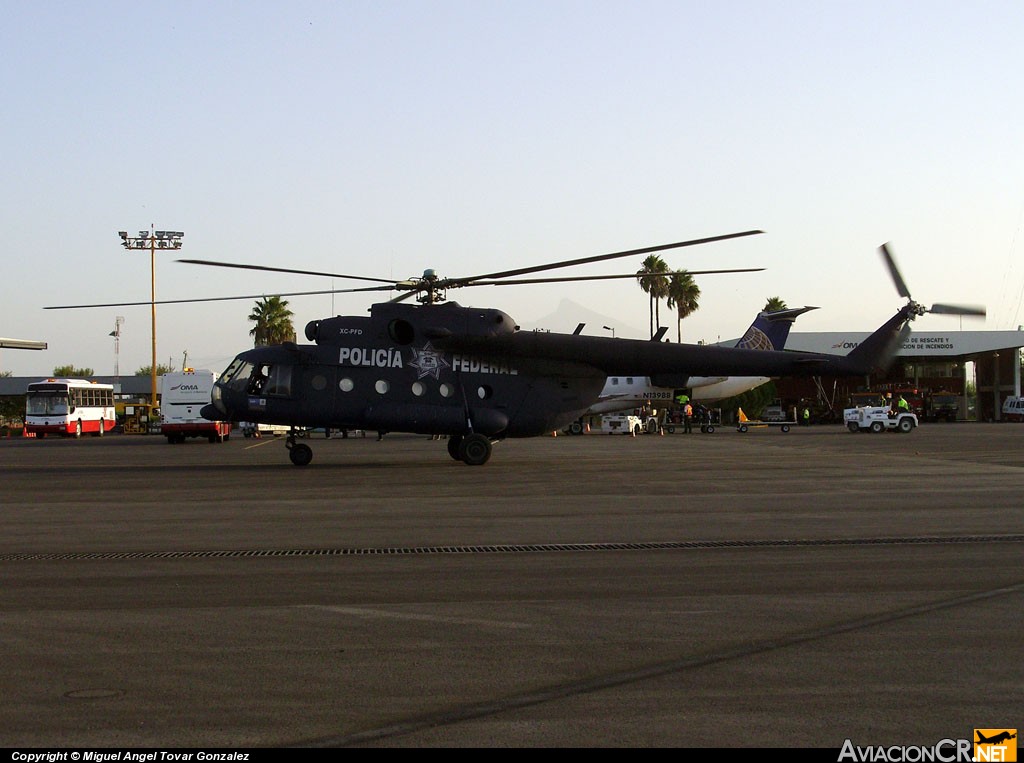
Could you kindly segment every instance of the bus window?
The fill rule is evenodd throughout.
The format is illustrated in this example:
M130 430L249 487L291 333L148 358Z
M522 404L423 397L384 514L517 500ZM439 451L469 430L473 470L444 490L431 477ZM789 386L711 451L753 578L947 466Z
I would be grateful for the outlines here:
M29 392L26 399L26 414L31 415L63 415L68 413L68 395L51 392Z

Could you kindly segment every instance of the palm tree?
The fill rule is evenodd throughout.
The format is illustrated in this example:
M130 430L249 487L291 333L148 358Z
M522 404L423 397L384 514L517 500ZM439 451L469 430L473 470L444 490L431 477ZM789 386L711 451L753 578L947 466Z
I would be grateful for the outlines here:
M670 271L668 266L662 258L656 255L650 255L642 262L642 267L637 273L637 279L642 290L650 296L650 330L652 338L656 332L655 320L660 327L660 319L659 304L660 300L668 297L669 280L666 274Z
M256 324L249 332L254 338L255 347L273 345L295 340L295 331L291 320L293 313L288 307L288 300L282 300L280 296L272 296L257 300L248 319Z
M667 303L669 308L675 308L677 312L677 342L681 342L681 321L699 308L700 289L689 273L685 270L672 273L668 284Z
M787 309L787 306L784 300L776 296L768 298L768 299L762 311L765 312L773 312Z

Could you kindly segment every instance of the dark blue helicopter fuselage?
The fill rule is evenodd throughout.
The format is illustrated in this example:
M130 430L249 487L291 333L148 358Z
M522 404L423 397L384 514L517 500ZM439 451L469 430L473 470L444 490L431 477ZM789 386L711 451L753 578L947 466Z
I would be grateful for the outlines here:
M597 369L584 363L515 357L510 351L461 352L447 348L453 337L493 337L513 334L518 330L510 316L498 310L465 308L453 303L420 307L395 303L383 303L373 307L370 317L335 317L310 323L305 333L316 345L286 344L257 348L241 353L218 380L212 401L218 412L212 417L299 426L410 432L424 434L461 434L476 432L495 438L536 436L566 425L580 416L599 394L606 377Z

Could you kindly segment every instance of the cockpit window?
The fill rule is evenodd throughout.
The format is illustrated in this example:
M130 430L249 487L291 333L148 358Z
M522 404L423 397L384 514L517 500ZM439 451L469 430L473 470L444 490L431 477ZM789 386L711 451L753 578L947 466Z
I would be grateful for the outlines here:
M248 377L247 392L252 395L269 396L291 396L292 366L285 364L272 365L268 364L261 364L253 367Z
M269 374L270 366L265 364L262 364L253 366L249 376L247 391L249 394L258 395L266 394L264 392Z
M243 391L247 390L249 382L249 378L252 371L252 364L236 359L228 368L222 377L218 380L218 384L239 391Z
M219 380L221 383L226 384L233 380L241 368L246 365L244 361L239 358L235 358L229 365L220 377Z

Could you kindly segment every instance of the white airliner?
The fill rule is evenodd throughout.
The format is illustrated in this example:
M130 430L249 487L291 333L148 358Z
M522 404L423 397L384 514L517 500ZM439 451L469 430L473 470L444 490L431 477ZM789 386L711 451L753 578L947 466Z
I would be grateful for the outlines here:
M692 401L707 404L743 393L769 381L769 377L705 377L673 374L653 377L638 376L609 377L597 402L588 410L588 414L603 414L649 406L658 409L671 404L680 390L686 390ZM783 350L791 328L797 317L803 313L818 308L806 306L771 312L761 312L735 346L748 349Z

